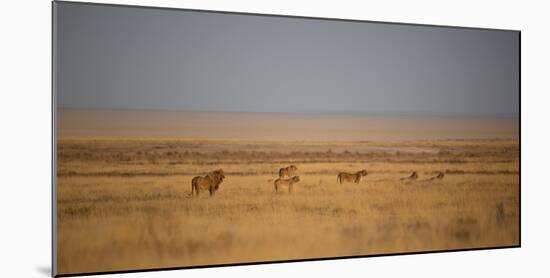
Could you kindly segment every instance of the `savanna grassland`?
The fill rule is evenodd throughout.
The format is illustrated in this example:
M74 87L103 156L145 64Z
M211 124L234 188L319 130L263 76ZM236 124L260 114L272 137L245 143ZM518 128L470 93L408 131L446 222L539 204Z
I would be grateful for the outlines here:
M518 245L519 241L519 147L518 140L336 141L247 141L183 139L61 138L57 144L57 266L60 274L150 268L178 267L185 266L405 252ZM206 191L198 197L189 197L192 177L205 174L221 167L227 176L213 198ZM295 164L301 181L295 185L291 195L286 191L275 193L273 183L279 168ZM335 181L339 171L355 172L365 168L369 173L359 184L349 183L340 185ZM409 175L416 170L420 178L414 181L400 179ZM438 170L445 174L444 179L428 181Z

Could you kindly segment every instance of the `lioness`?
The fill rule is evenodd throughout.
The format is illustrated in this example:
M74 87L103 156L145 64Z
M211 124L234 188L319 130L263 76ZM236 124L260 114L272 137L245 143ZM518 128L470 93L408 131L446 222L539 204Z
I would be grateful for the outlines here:
M205 176L197 176L192 179L192 190L190 194L192 196L199 196L201 190L208 190L212 197L219 188L219 186L225 177L224 173L222 169L219 169L209 173Z
M430 180L443 179L444 177L444 173L440 171L439 170L437 175L430 178L429 180L432 181Z
M293 184L294 184L300 181L299 176L293 176L292 178L288 179L279 178L274 181L274 186L275 192L279 192L278 191L281 186L288 186L288 192L290 193L292 192Z
M416 180L418 179L418 175L416 171L413 171L411 175L407 177L403 178L400 179L402 180Z
M337 176L337 182L339 182L341 184L345 182L348 182L359 183L362 177L367 175L367 171L363 169L353 174L351 173L344 172L340 172Z
M282 167L279 171L279 176L280 178L284 178L286 176L291 177L294 173L294 172L298 170L298 168L294 165L290 165L290 166L283 168Z

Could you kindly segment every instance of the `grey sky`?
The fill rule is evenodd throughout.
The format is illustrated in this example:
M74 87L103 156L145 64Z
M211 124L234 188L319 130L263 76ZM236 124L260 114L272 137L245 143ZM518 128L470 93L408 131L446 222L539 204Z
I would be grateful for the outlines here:
M59 107L144 109L210 111L283 112L369 112L373 113L517 116L519 107L518 100L518 32L429 27L227 14L221 14L174 10L120 7L56 2L57 22L57 99Z

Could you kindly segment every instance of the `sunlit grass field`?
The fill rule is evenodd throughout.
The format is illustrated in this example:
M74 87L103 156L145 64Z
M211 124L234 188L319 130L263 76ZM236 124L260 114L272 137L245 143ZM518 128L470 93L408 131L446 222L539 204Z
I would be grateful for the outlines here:
M517 140L434 140L412 141L268 141L179 139L67 138L57 140L57 217L58 269L60 274L264 261L487 247L519 245L519 145ZM189 197L192 178L220 168L224 170L226 177L215 196L210 198L206 192L198 197ZM295 185L292 194L284 191L275 194L273 183L279 168L295 164L301 181ZM358 183L337 184L336 177L340 171L355 172L365 168L369 174ZM400 180L417 170L419 177L416 181ZM428 181L438 170L446 174L443 179Z

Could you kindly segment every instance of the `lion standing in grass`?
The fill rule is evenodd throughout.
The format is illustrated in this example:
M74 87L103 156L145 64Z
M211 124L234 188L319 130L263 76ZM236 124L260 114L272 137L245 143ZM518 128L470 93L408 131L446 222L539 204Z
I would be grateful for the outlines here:
M340 172L337 177L337 182L339 182L341 184L345 182L348 182L359 183L362 177L367 175L367 171L363 169L353 174L351 173L344 172Z
M274 182L274 186L275 192L279 192L278 191L281 186L288 186L288 192L290 193L292 192L293 184L294 184L300 181L299 176L294 176L293 178L287 179L280 178L275 180Z
M282 167L279 171L279 178L283 178L286 176L290 177L299 169L294 165L290 165L290 166L283 168Z
M219 186L225 177L224 173L222 169L219 169L209 173L205 176L197 176L192 179L192 187L191 196L199 196L201 190L208 190L212 197L219 188Z

